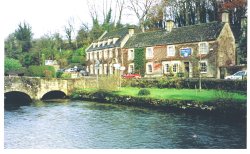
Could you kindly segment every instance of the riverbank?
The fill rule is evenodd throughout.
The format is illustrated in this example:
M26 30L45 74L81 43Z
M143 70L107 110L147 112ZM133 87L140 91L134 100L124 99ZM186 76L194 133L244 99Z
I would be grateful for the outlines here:
M166 111L178 111L196 113L221 114L231 116L246 117L246 106L247 98L245 94L236 93L219 90L204 90L200 91L192 89L164 89L152 88L148 89L152 94L145 96L137 96L140 88L136 88L126 87L127 88L122 88L118 91L108 91L92 89L78 89L74 91L71 97L73 99L86 100L95 101L103 103L121 104L123 105L145 107L154 109L158 109Z

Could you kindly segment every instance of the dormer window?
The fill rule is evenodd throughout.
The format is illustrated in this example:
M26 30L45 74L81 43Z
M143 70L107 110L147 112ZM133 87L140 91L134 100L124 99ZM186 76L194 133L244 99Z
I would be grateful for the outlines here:
M202 54L207 54L208 53L209 45L208 47L208 42L200 42L199 45L199 53Z
M119 38L113 38L113 43L114 45Z
M97 47L96 46L96 43L93 43L93 48Z
M99 48L102 43L100 42L98 42L98 46Z
M109 46L112 41L112 39L108 39L108 44Z

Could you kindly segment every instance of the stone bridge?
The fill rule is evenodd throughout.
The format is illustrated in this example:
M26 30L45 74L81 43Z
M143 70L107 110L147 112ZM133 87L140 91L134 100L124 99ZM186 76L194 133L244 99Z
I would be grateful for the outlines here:
M4 79L4 93L17 92L25 93L27 95L33 100L38 100L42 99L44 95L50 92L57 91L62 92L67 96L69 96L75 88L82 88L91 87L90 82L94 85L96 84L96 83L94 78L90 78L87 80L83 78L75 79L68 79L48 78L28 77L10 77L6 76Z

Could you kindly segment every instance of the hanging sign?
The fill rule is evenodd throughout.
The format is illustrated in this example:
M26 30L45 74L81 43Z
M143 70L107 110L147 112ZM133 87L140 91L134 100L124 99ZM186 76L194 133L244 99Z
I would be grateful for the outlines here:
M184 48L180 49L180 54L182 57L186 57L185 58L190 56L192 52L192 49L190 48Z

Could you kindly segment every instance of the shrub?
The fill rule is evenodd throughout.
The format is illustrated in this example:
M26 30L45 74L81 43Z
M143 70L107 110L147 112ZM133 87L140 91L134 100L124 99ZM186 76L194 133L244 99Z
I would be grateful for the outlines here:
M56 74L56 78L61 78L63 73L62 71L57 71Z
M19 70L22 66L20 62L18 60L11 58L5 58L4 63L4 72L15 71Z
M139 90L138 94L139 96L143 96L150 95L150 91L148 89L142 88L144 89Z
M30 76L39 77L49 77L47 78L55 77L55 68L52 66L30 66L28 69L28 73Z
M71 78L71 74L69 73L63 73L61 76L61 78L66 79L70 79Z

